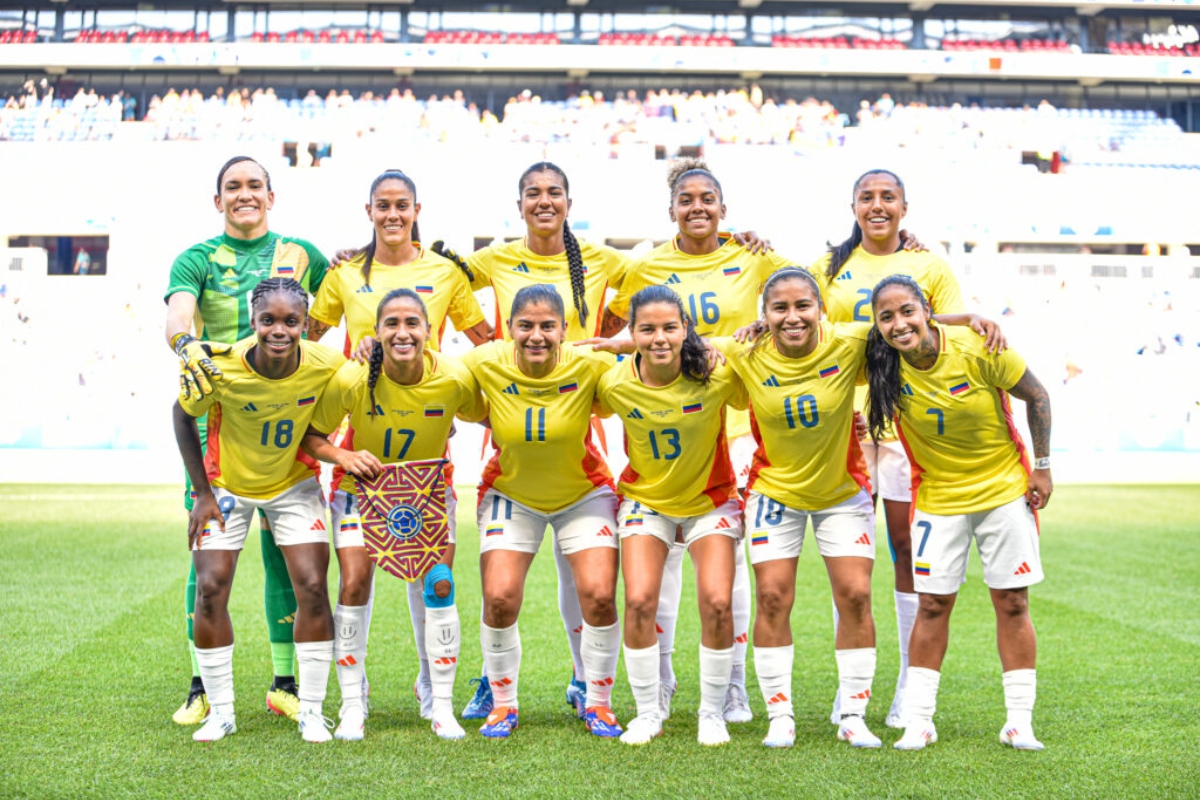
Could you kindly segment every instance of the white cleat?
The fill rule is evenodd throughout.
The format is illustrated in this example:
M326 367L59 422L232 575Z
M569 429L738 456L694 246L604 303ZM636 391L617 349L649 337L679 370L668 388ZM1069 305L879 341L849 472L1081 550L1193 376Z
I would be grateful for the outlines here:
M763 745L770 748L789 748L794 746L795 738L795 731L794 720L792 716L779 716L771 719L767 735L763 740Z
M298 718L298 726L303 740L312 743L323 743L331 741L333 737L329 730L333 725L332 721L325 717L319 711L301 711Z
M627 723L625 732L619 737L621 742L628 745L645 745L662 734L662 722L660 718L652 714L639 715Z
M999 735L1000 742L1017 750L1039 751L1044 749L1043 743L1036 739L1031 728L1022 728L1012 725L1006 725Z
M440 739L449 740L459 740L465 738L466 733L454 715L452 708L437 712L431 712L431 729Z
M903 729L905 725L904 708L904 697L903 693L898 692L894 697L888 713L885 720L886 727L896 729Z
M882 744L881 740L871 732L867 726L863 717L859 716L847 716L840 721L837 737L850 743L853 748L879 748Z
M840 687L838 691L835 695L829 720L830 724L840 726L841 722L840 691Z
M216 742L229 735L236 733L237 729L234 715L220 713L213 709L209 713L204 725L193 733L192 737L195 742Z
M678 686L677 682L672 682L668 684L666 681L660 681L659 701L660 717L661 721L669 720L671 715L671 703Z
M431 684L418 681L414 683L413 690L414 696L418 699L420 707L420 718L424 720L433 720L433 700Z
M906 727L903 736L894 744L894 748L900 750L920 750L937 741L938 736L932 720L925 721L914 721Z
M698 725L698 743L705 746L721 746L729 743L730 739L725 722L721 715L708 712L700 711Z
M360 741L364 738L365 716L361 707L357 706L344 706L339 715L340 721L334 733L334 738L344 741Z
M750 706L747 692L744 685L736 683L730 683L726 694L723 714L724 720L728 723L742 723L751 721L754 717Z

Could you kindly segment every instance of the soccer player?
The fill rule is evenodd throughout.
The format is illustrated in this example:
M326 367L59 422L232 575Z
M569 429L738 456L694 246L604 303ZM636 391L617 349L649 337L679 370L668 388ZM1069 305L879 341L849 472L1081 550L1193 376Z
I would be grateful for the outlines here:
M687 159L674 163L668 175L671 204L668 213L679 229L672 239L633 262L608 311L603 333L610 335L624 326L633 294L650 285L667 285L681 296L700 336L727 336L756 319L758 294L768 275L791 262L770 250L758 252L753 244L741 244L736 237L720 230L726 212L721 184L702 161ZM731 682L724 708L724 719L735 724L753 719L745 686L745 664L750 618L750 590L744 548L738 543L734 589L733 614L735 641ZM677 541L672 547L665 568L657 621L660 628L661 715L664 720L670 717L670 703L677 686L671 658L682 587L683 544ZM728 437L733 465L740 485L744 485L754 447L746 413L733 412L728 415Z
M915 751L938 739L934 722L941 666L947 648L950 616L965 573L971 539L976 541L995 613L1007 718L999 741L1018 749L1042 750L1031 725L1036 693L1036 636L1028 611L1028 587L1043 580L1036 512L1047 504L1053 489L1049 453L1051 418L1049 395L1016 352L990 353L978 338L963 331L930 325L931 307L923 287L913 278L895 274L873 287L872 303L876 324L869 337L869 429L874 440L884 437L892 421L913 465L915 490L913 571L919 606L910 644L905 731L895 748ZM1009 395L1024 401L1035 456L1032 471L1024 445L1012 421Z
M199 669L212 708L204 725L193 734L194 741L214 742L236 732L233 683L233 628L228 612L228 600L238 557L256 510L263 512L285 559L296 598L295 643L299 667L299 731L307 742L325 742L331 739L322 711L333 648L333 622L327 590L328 550L326 515L315 462L299 455L299 445L323 390L344 360L336 351L301 339L306 326L308 296L303 286L290 278L269 278L256 285L250 300L254 337L211 359L223 376L204 397L184 396L172 408L177 441L196 495L189 519L188 540L196 570L196 605L194 638ZM210 413L206 449L202 449L195 418Z
M167 305L166 339L182 361L184 388L194 399L212 391L213 382L222 376L193 334L194 327L203 340L230 345L252 335L249 298L253 289L266 277L294 278L309 294L318 291L328 266L324 256L308 241L282 236L269 230L267 213L275 202L269 175L261 165L244 155L226 161L218 175L214 204L225 220L223 233L188 249L174 261L165 298ZM296 607L286 563L270 532L265 516L260 514L260 537L265 576L264 603L275 677L266 695L266 708L295 721L299 710L294 668L293 623ZM194 566L189 573L185 596L187 627L193 678L187 697L172 719L180 725L201 724L210 709L192 643L196 587ZM192 509L191 485L185 494L185 508ZM204 420L200 419L202 441Z
M820 285L828 320L835 322L871 322L871 290L883 278L894 273L911 275L922 288L935 314L951 314L965 310L958 282L944 260L928 251L905 249L901 224L907 210L904 184L898 176L887 170L875 169L861 175L854 183L851 207L855 220L850 237L816 260L810 268ZM900 663L894 696L885 723L890 728L903 728L903 702L907 673L909 640L917 608L917 597L913 590L910 529L911 475L908 460L895 436L887 432L878 442L865 441L862 446L875 493L882 498L894 571L894 596ZM865 414L866 387L857 392L855 410ZM839 725L841 714L839 698L835 698L831 722Z
M624 660L638 711L620 740L629 745L644 745L662 733L659 651L655 620L665 563L679 528L695 565L701 624L699 742L712 747L730 742L723 715L733 658L733 623L731 611L735 550L742 536L742 506L725 439L725 407L728 402L745 409L745 393L729 365L710 368L708 353L678 295L667 286L649 286L633 296L629 304L630 324L637 355L613 366L600 380L596 394L601 415L619 415L625 428L625 448L630 460L618 486L622 501L618 514L625 593Z
M608 469L593 443L590 423L593 393L600 376L613 362L612 357L583 348L563 347L566 325L563 300L552 285L532 285L515 292L508 323L509 340L490 343L469 352L462 358L477 380L488 403L494 455L484 469L476 512L481 540L483 607L481 638L486 676L494 698L494 707L480 731L485 737L507 738L518 725L518 681L522 650L517 621L523 598L525 577L549 524L571 568L583 618L580 645L586 691L584 720L589 733L606 738L620 735L621 729L609 706L621 641L615 603L618 558L615 515L617 501Z
M473 376L458 361L438 354L429 340L432 332L421 294L405 287L388 291L379 304L369 365L349 362L340 369L321 398L303 446L312 456L337 465L331 520L341 572L340 596L334 617L337 632L334 654L343 697L336 739L362 740L366 713L361 692L367 646L367 602L371 592L373 569L362 538L354 477L376 478L385 463L442 458L446 453L454 417L477 422L484 416L484 404ZM450 706L461 641L452 570L455 550L455 503L450 465L445 470L450 543L441 561L409 587L413 624L426 681L422 696L422 717L431 719L433 731L442 739L462 739L465 735ZM331 443L326 433L336 430L348 413L349 425L339 447ZM425 696L431 701L428 716L424 710ZM421 599L412 602L414 585Z
M475 344L493 339L493 333L470 287L471 270L421 246L418 221L421 209L414 180L400 170L388 169L372 180L365 209L374 229L371 242L330 273L318 291L311 311L310 338L319 339L345 317L348 335L348 352L354 352L358 360L366 363L376 343L374 337L381 297L396 289L405 288L420 296L431 324L430 335L423 340L431 350L438 351L447 318ZM422 586L416 582L407 584L408 602L419 664L414 690L423 719L432 719L433 696L425 632L426 611ZM349 611L345 604L347 588L344 581L337 612L352 615L362 633L364 653L370 628L372 589L370 565L358 536L350 557L362 556L368 597L355 605L364 611ZM361 668L354 668L362 677L364 699L367 693L366 675ZM347 490L353 497L353 479L348 477ZM345 508L334 503L335 516ZM452 414L446 417L447 426L454 420ZM344 568L343 550L337 549Z

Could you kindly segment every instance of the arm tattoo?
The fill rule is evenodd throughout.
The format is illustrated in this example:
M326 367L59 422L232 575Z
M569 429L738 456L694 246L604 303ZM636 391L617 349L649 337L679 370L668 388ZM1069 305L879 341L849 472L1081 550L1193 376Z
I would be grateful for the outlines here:
M626 321L616 315L610 310L606 308L603 316L599 334L600 338L611 338L624 329L626 325Z
M1050 399L1047 390L1027 367L1019 382L1009 390L1010 394L1026 403L1027 413L1027 420L1033 441L1034 456L1048 456L1050 451L1051 415Z

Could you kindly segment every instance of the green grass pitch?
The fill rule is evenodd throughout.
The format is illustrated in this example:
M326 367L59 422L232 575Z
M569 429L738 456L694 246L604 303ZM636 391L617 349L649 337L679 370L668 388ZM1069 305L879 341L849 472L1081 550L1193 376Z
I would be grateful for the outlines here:
M182 600L187 558L179 489L166 487L61 487L0 485L0 665L0 797L170 797L543 796L1194 797L1200 794L1200 526L1198 487L1061 487L1041 521L1047 580L1030 591L1040 647L1036 731L1048 748L1042 753L1014 753L996 740L1004 713L992 614L976 559L957 606L939 699L939 741L921 753L898 753L889 746L899 735L883 726L897 666L889 564L881 557L874 574L879 663L868 720L886 744L878 751L855 751L836 740L827 719L836 681L827 579L811 542L802 556L795 614L797 745L781 752L760 746L768 724L749 660L754 722L730 727L732 744L712 750L696 744L698 624L689 575L675 660L681 684L664 737L641 749L590 738L563 701L571 664L557 610L552 560L544 554L533 565L522 615L521 727L509 741L485 741L470 722L466 741L440 742L419 717L411 688L417 669L402 585L380 572L368 662L373 705L365 742L305 745L290 722L264 713L263 698L271 672L261 605L261 564L253 535L241 563L231 603L237 638L235 673L239 733L215 745L196 745L169 717L184 696L190 673L183 637ZM475 527L465 518L460 525L457 582L464 643L454 705L461 710L481 663L476 626L480 602ZM622 668L613 701L620 720L635 711ZM339 692L332 674L326 713L336 713ZM469 510L472 492L459 490Z

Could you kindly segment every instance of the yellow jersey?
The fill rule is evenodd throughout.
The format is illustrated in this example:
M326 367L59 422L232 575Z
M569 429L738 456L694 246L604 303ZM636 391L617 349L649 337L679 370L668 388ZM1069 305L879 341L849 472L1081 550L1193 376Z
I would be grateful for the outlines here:
M914 502L921 511L941 515L967 514L996 508L1022 496L1028 488L1029 462L1023 442L1013 420L1007 389L1017 384L1027 369L1024 360L1012 349L1000 354L988 353L983 339L968 328L940 326L939 358L929 371L920 371L901 359L902 409L896 416L896 429L912 463Z
M746 394L729 364L719 365L704 385L682 375L665 387L649 387L639 379L636 355L615 365L602 376L596 392L598 413L603 416L619 415L625 429L624 441L629 463L619 480L618 491L624 497L641 503L662 515L684 517L698 516L737 497L736 476L731 465L725 431L725 404L746 408Z
M348 450L366 449L385 463L447 457L448 438L455 417L476 423L486 415L486 408L477 383L468 369L455 359L427 350L424 354L424 374L417 384L408 386L395 383L381 370L375 389L375 404L372 408L367 380L369 366L350 361L337 371L319 402L311 424L318 432L329 433L337 430L345 416L349 414L349 427L342 447ZM334 484L351 493L355 491L355 478L335 467ZM452 470L448 464L445 474L447 485L452 485Z
M513 300L519 290L531 284L552 284L563 299L567 326L566 341L578 341L598 335L604 310L607 290L621 288L630 259L614 249L578 240L584 268L585 297L589 313L586 324L581 324L574 306L568 261L565 252L554 256L539 256L528 248L524 239L482 249L467 257L468 264L474 274L473 289L480 289L491 286L496 299L495 328L499 338L510 339L507 324Z
M516 363L513 342L489 342L463 355L462 360L476 378L488 404L492 442L495 452L483 471L479 496L491 487L531 509L547 513L569 506L598 487L612 484L612 477L602 457L593 444L590 424L595 388L601 376L615 361L612 355L592 351L591 347L562 346L556 366L546 378L531 378L522 373Z
M223 373L223 380L213 382L214 391L200 399L179 400L183 410L194 418L208 413L205 464L210 483L240 496L256 499L268 499L319 473L318 463L300 450L300 444L328 382L346 360L334 350L315 342L300 340L300 365L292 375L276 380L266 378L251 369L245 355L257 342L256 337L239 341L229 353L213 357L213 362Z
M378 306L385 295L394 289L407 288L418 294L425 304L431 331L428 347L438 351L448 317L458 331L464 331L484 321L485 317L463 271L453 261L420 247L418 259L401 266L389 266L374 262L371 268L369 285L363 278L362 272L365 256L360 254L339 268L329 272L317 293L310 312L312 318L331 326L338 326L344 315L351 349L356 348L363 338L374 335Z
M814 351L802 359L785 358L776 348L771 333L766 334L752 350L728 337L713 340L745 385L750 401L751 427L757 446L747 486L751 489L794 509L813 511L827 508L849 499L864 488L870 491L870 484L853 421L854 386L865 381L866 337L870 326L863 324L836 325L823 320L816 331L818 342Z

